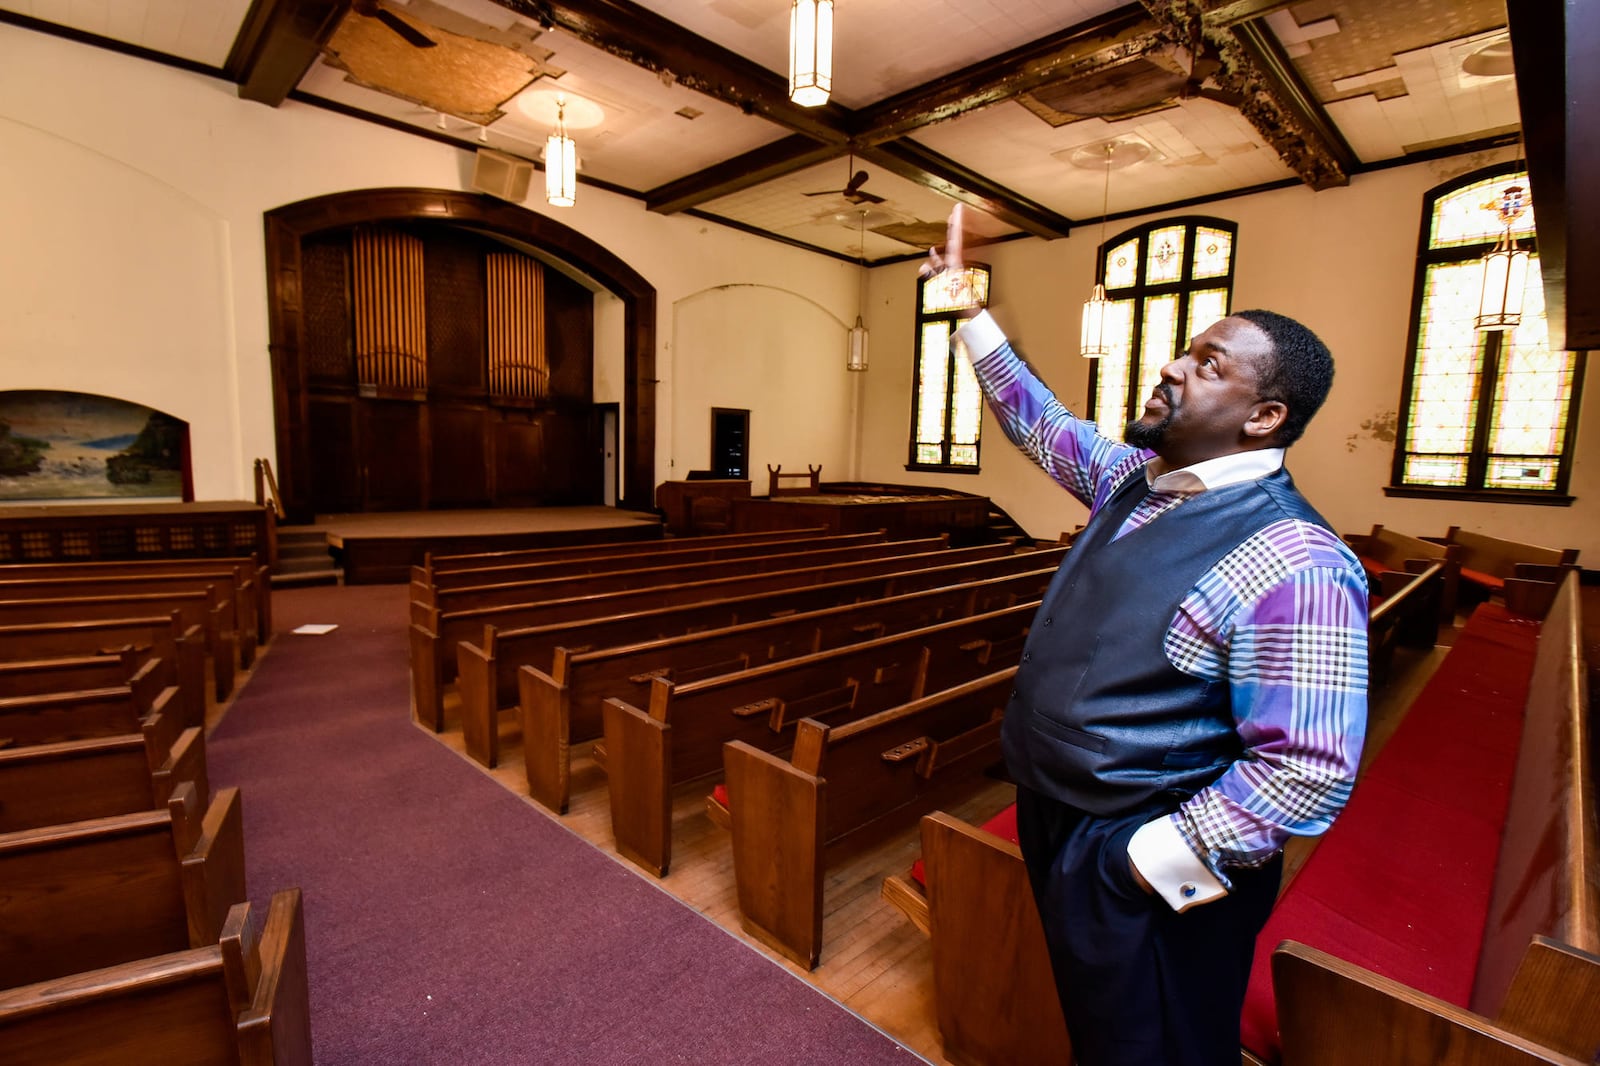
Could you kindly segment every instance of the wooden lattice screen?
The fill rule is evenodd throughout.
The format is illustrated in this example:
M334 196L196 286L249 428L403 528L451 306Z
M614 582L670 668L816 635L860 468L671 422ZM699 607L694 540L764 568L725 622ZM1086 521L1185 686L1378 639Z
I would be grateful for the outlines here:
M362 227L354 232L352 281L355 343L358 379L362 384L417 389L426 388L426 333L423 241L415 237L387 229Z
M487 257L487 353L490 392L500 397L541 400L547 396L549 374L544 329L544 278L541 264L525 256L491 252Z

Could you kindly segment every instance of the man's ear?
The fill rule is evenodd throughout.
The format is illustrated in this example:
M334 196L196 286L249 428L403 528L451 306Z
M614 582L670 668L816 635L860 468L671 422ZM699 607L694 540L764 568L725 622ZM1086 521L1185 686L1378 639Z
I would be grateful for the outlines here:
M1255 438L1268 438L1275 434L1286 419L1288 412L1287 405L1280 401L1270 400L1260 402L1253 407L1243 429L1245 436Z

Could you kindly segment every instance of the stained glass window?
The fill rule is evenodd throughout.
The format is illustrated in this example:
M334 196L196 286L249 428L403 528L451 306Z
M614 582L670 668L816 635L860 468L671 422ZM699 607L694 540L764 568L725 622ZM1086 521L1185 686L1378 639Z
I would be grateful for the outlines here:
M1571 419L1581 356L1549 349L1538 255L1533 249L1533 218L1526 174L1521 168L1502 165L1456 179L1429 192L1425 205L1413 338L1403 390L1401 423L1396 448L1393 492L1475 493L1504 498L1558 497L1564 495L1576 428ZM1500 208L1507 205L1518 212L1510 224L1512 238L1532 252L1520 325L1510 331L1478 332L1474 320L1478 310L1482 257L1506 231Z
M1216 218L1193 217L1164 220L1120 234L1101 247L1100 275L1110 300L1104 333L1111 352L1097 359L1093 374L1090 417L1098 421L1101 432L1120 440L1125 424L1136 415L1158 380L1160 369L1184 350L1190 338L1229 313L1237 226Z
M986 306L990 279L989 267L971 264L961 273L945 272L919 281L917 373L913 403L910 467L978 471L979 441L983 400L978 382L964 351L951 352L951 335L970 310Z

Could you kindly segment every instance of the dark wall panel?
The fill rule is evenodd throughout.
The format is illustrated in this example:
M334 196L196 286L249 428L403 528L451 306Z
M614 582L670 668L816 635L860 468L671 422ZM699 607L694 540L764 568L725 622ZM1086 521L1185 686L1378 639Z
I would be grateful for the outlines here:
M318 514L360 512L363 508L356 443L356 412L354 402L348 398L328 397L312 397L309 406L309 424L312 443L311 486L313 511Z
M355 374L351 338L351 323L348 282L349 233L344 231L308 240L303 247L305 351L307 378L316 383L344 384L353 382Z
M468 507L485 507L491 505L489 449L492 439L489 429L490 411L482 406L456 406L436 403L430 406L429 419L431 453L429 506L435 508Z
M594 336L593 293L555 271L545 270L546 342L552 397L587 402L592 400Z
M537 422L510 416L496 426L494 443L495 461L496 501L499 506L536 506L546 503L547 463L543 453L541 427Z
M365 511L423 510L427 496L427 477L423 462L427 409L424 405L400 401L364 401L361 407L361 444L365 468Z
M593 427L597 419L586 411L553 411L540 414L542 457L547 472L545 492L548 503L568 505L599 504L602 489L601 446Z

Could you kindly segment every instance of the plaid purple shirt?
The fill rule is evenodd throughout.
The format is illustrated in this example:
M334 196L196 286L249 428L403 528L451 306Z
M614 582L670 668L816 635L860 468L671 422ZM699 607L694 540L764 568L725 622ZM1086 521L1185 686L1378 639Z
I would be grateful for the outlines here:
M1291 836L1324 833L1349 796L1362 750L1367 712L1367 584L1356 557L1336 535L1316 524L1286 519L1263 528L1221 559L1184 598L1166 634L1164 649L1172 666L1189 675L1230 684L1233 716L1246 753L1215 782L1188 800L1172 817L1175 829L1226 886L1225 866L1257 866L1269 860ZM1153 454L1098 435L1094 425L1069 413L1008 345L974 362L978 379L1007 436L1095 514L1118 486L1143 472ZM1182 504L1193 492L1151 492L1125 521L1118 538Z

